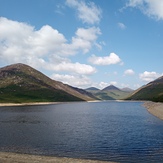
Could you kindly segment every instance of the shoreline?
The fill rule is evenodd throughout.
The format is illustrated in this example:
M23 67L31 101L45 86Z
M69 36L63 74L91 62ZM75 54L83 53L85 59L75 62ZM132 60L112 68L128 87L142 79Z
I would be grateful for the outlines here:
M3 106L26 106L39 105L48 105L53 104L51 105L61 103L63 102L30 102L28 103L0 103L0 107Z
M0 152L0 162L7 163L34 163L32 162L37 163L114 163L116 162L106 161L91 160L83 159L78 159L62 157L43 156L37 155L22 154L6 152Z
M163 120L163 103L159 102L145 101L147 102L144 102L143 106L147 109L149 113L153 115L162 120Z
M28 106L43 105L51 105L58 104L76 102L99 102L97 101L64 101L62 102L33 102L19 103L0 103L0 107L7 106Z
M128 100L130 101L126 100L95 100L91 101L69 101L65 102L67 101L63 102L32 102L18 103L0 103L0 107L7 106L30 106L34 105L32 106L39 105L51 105L64 103L79 102L86 102L90 103L103 102L111 101L122 102L141 102L139 101L132 101Z

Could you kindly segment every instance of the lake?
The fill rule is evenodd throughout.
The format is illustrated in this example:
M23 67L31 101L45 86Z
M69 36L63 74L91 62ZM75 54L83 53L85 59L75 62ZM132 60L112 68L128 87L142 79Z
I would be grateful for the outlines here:
M104 102L81 102L63 103L50 105L24 106L0 107L0 151L4 151L22 153L53 156L99 160L114 161L127 163L136 162L152 162L163 162L163 121L148 113L148 111L142 106L143 102L125 102L108 101Z

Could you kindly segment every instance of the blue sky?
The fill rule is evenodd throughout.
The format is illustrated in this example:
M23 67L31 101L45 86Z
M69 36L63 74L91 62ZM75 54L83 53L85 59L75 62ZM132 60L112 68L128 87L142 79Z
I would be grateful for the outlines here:
M127 87L135 89L163 75L163 9L163 0L0 0L0 67L16 63L25 63L41 71L54 80L58 80L76 87L85 88L93 86L101 89L111 84L120 88Z

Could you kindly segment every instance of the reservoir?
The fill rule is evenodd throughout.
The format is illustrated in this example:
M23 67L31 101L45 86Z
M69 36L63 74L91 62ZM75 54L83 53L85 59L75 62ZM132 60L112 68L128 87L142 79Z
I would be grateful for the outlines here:
M102 102L80 102L64 103L49 105L25 106L20 106L0 107L0 151L23 153L41 155L87 159L97 160L112 161L126 163L146 162L151 163L158 162L163 162L163 121L148 113L148 111L142 106L143 102L127 102L106 101Z

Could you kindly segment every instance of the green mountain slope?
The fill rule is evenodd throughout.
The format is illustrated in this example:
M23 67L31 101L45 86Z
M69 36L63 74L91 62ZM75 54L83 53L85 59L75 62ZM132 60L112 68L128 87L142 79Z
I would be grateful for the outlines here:
M45 102L66 101L81 101L94 100L94 97L90 94L82 93L74 88L57 81L55 81L49 78L40 72L27 65L23 64L14 64L0 69L0 102Z
M127 100L148 100L158 102L163 102L163 76L151 82L135 91L132 95L127 98Z

